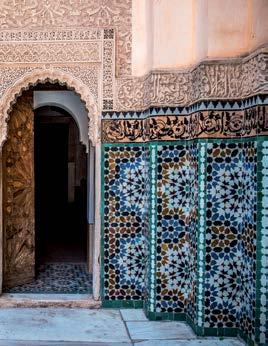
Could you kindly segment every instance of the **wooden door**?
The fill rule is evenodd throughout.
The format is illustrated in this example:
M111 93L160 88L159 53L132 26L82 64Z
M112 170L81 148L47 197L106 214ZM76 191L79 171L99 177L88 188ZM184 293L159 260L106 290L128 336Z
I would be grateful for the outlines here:
M13 287L33 280L35 273L35 225L34 196L34 117L32 106L32 96L25 95L19 98L10 115L10 119L8 125L8 137L3 149L3 211L4 259L3 287Z

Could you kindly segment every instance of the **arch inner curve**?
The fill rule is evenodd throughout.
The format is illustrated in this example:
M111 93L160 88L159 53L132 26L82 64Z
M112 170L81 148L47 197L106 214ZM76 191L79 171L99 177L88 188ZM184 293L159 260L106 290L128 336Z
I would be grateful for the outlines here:
M68 112L74 119L79 129L80 142L84 144L88 152L89 148L88 133L88 113L84 105L81 101L80 97L72 91L68 90L57 90L53 91L34 91L33 100L33 106L34 110L46 106L53 106L61 108Z

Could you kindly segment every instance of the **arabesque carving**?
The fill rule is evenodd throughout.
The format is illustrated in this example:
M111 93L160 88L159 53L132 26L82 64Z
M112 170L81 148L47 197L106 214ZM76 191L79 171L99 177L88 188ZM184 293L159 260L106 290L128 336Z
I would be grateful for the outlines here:
M4 231L4 277L3 286L10 287L28 282L34 278L35 272L34 266L35 262L34 196L34 133L33 129L34 117L31 100L24 97L18 100L11 114L8 126L8 138L3 149L3 209Z
M71 41L80 40L78 41L85 40L100 40L102 35L102 30L99 28L76 29L74 30L68 28L60 29L61 28L53 29L47 28L43 31L33 29L29 30L5 31L4 30L0 32L0 41L8 41L12 42L13 41L17 42L24 41L32 41L30 42L39 41L45 42L48 41Z
M7 31L1 36L5 38L12 36L25 37L29 36L26 31L33 32L33 37L37 37L38 41L43 34L36 34L39 29L50 32L46 37L54 37L58 35L57 32L67 28L75 31L79 31L92 28L104 28L111 27L116 28L117 46L117 71L118 75L131 75L131 18L132 0L81 0L77 1L67 0L51 0L29 1L20 0L16 1L4 0L1 2L0 25L1 31ZM72 40L76 34L70 34Z
M100 120L98 106L92 94L86 85L69 73L56 69L51 68L47 69L36 69L25 74L10 87L5 91L0 101L0 144L2 145L7 137L7 123L10 111L18 96L20 96L24 90L28 90L32 86L44 82L58 83L62 85L65 85L70 89L74 90L81 98L87 108L89 117L88 130L89 138L94 146L100 141Z
M73 30L72 35L68 35L68 29L65 36L62 31L60 36L66 39L62 41L58 40L58 35L48 35L49 40L42 42L36 42L31 35L23 35L23 38L27 37L30 41L23 41L15 42L13 39L7 42L0 39L0 97L6 88L12 85L22 75L35 69L46 68L51 68L60 69L72 74L83 82L94 96L95 100L98 104L102 104L101 95L107 99L113 101L114 95L115 65L115 44L114 29L93 29L90 31L78 31L79 35L75 35ZM68 37L77 38L77 40L67 40ZM93 39L89 41L87 38L89 37Z
M239 99L262 92L268 92L268 49L261 49L261 50L244 59L235 59L224 61L203 62L193 69L189 70L175 72L155 71L144 77L138 78L123 78L117 80L117 100L115 109L120 110L143 110L151 106L185 106L202 99Z
M77 62L75 63L94 62L101 62L101 42L89 42L85 41L83 42L18 42L0 43L0 63L51 63L51 62L58 63Z

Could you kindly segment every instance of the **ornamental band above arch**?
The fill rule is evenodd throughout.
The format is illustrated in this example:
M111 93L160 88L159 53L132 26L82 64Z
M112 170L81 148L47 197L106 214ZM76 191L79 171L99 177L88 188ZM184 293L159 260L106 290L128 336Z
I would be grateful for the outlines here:
M57 83L64 85L68 88L75 91L84 103L88 113L88 136L94 147L100 140L99 127L99 112L97 103L93 96L84 83L70 74L58 69L34 69L34 70L24 75L19 79L10 87L5 90L0 100L1 128L0 141L1 145L5 141L7 133L7 122L9 117L9 113L14 103L16 103L16 99L26 90L33 86L37 85L39 83L43 83L48 81L52 83Z

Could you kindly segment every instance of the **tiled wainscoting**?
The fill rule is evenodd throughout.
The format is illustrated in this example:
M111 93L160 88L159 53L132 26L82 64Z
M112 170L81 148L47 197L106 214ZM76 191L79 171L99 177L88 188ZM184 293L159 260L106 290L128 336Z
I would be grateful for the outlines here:
M198 335L241 335L247 342L263 345L268 342L267 333L267 302L268 194L268 97L258 96L243 101L203 102L187 108L151 109L145 112L103 114L102 221L102 264L103 307L144 307L148 317L153 320L167 319L174 320L187 320Z

